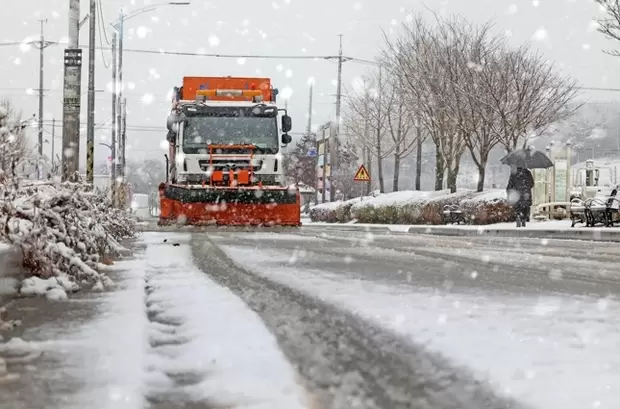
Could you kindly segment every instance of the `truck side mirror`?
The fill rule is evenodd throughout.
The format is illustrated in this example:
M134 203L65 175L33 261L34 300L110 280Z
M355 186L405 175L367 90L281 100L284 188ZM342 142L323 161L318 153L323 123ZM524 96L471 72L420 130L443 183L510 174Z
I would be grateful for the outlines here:
M175 134L178 133L179 125L180 123L185 121L186 119L185 115L183 114L171 113L167 118L166 124L168 131L175 133Z
M289 134L285 133L286 134L283 134L281 138L282 144L287 145L291 143L292 142L292 138Z
M285 114L282 118L281 123L282 121L282 132L287 133L292 130L292 119L290 116L286 115Z

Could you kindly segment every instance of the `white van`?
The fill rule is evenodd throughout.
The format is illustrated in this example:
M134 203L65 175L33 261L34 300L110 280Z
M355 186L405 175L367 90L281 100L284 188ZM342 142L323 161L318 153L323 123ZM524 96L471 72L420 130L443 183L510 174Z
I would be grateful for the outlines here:
M133 194L132 197L131 206L133 214L142 219L147 219L151 217L149 203L149 196L146 194Z

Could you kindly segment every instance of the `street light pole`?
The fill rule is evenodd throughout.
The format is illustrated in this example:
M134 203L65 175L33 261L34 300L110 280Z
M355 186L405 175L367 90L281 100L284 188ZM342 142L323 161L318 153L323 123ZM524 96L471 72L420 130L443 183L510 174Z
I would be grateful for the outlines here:
M123 112L121 108L123 99L123 52L124 30L124 21L139 15L156 9L163 6L181 6L190 5L190 2L179 2L171 1L168 2L156 4L139 9L129 13L125 14L122 7L120 11L118 21L112 24L115 30L115 37L117 34L118 42L116 51L112 50L117 62L117 71L115 71L118 78L117 80L115 76L114 83L118 85L118 91L114 92L115 107L112 116L118 131L116 135L119 141L119 174L123 182L125 175L126 153L125 149L126 145L126 137L125 132L122 132L121 128ZM113 132L113 146L116 146L116 140ZM117 166L114 162L114 168Z

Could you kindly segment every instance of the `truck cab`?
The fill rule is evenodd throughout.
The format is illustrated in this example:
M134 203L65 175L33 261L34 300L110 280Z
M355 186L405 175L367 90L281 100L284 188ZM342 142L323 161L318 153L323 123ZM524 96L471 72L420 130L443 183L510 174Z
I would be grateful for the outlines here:
M276 106L277 89L272 89L269 78L209 77L184 77L182 87L173 89L172 111L167 121L168 134L167 139L170 145L169 167L171 183L175 184L223 186L249 185L282 186L285 181L281 149L293 140L288 133L291 129L291 119L285 110Z

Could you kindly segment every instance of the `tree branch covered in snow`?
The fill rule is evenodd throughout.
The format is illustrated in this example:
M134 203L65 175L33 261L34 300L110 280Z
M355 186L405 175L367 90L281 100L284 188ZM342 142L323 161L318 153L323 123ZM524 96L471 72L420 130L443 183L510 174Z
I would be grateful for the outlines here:
M21 249L25 267L34 275L45 278L67 274L75 278L77 282L105 283L109 280L98 271L108 259L129 252L120 243L122 239L133 237L135 233L135 220L131 214L121 210L113 208L110 200L104 192L91 191L89 185L74 183L34 182L20 182L16 180L6 179L0 185L0 239Z

